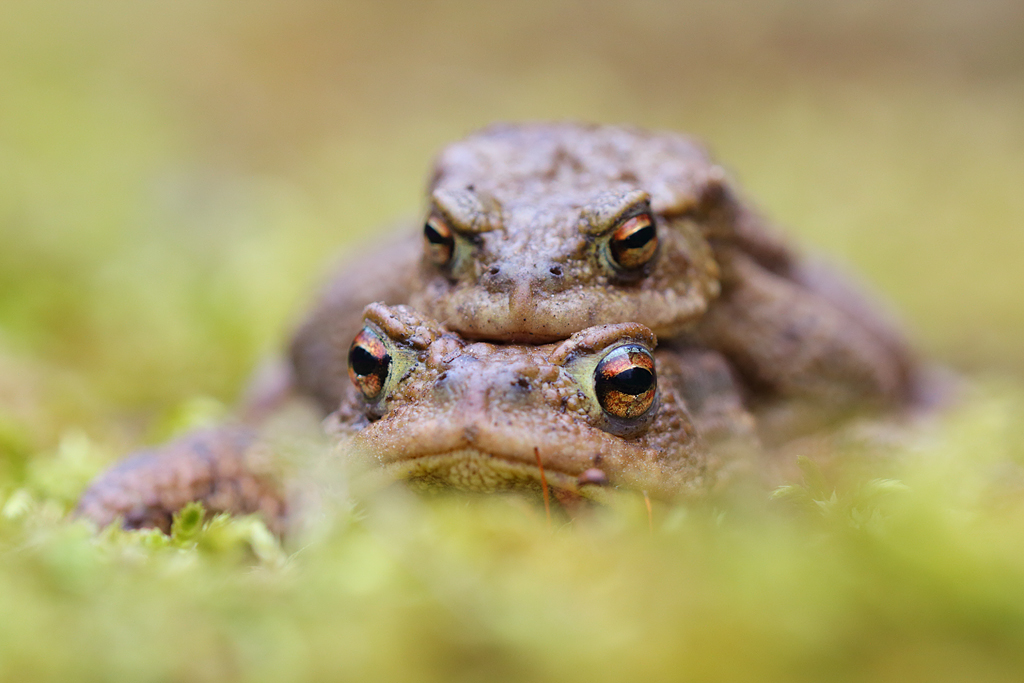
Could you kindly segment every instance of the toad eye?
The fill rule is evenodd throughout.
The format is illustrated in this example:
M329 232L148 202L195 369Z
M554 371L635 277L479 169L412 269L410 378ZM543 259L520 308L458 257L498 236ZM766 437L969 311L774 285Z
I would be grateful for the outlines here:
M614 417L623 418L635 418L644 415L654 404L657 387L657 380L653 358L647 350L637 345L621 346L609 353L596 367L594 377L596 395L603 410Z
M424 240L428 259L434 264L441 267L448 265L452 259L455 247L455 240L452 230L444 219L436 215L432 215L424 225Z
M657 249L658 241L654 221L650 213L641 213L626 220L617 228L611 236L609 244L611 255L617 266L625 270L636 270L648 263L653 257Z
M349 374L350 379L360 390L367 400L373 400L379 396L386 382L391 364L391 356L381 338L372 330L365 327L355 338L350 348L348 356Z

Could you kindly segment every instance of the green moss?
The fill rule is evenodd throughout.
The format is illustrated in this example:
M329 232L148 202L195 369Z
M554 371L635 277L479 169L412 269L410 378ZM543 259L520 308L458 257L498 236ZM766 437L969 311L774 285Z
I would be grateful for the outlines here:
M177 516L170 537L155 531L94 530L63 519L64 501L18 492L0 501L0 610L0 668L13 679L251 680L385 677L397 680L553 680L576 679L823 680L1014 680L1024 669L1024 500L1013 494L1024 481L1020 467L998 454L1024 393L988 390L956 413L890 449L884 469L900 480L866 477L863 464L823 470L805 462L805 482L752 497L749 488L692 506L655 506L651 530L642 500L626 497L614 506L550 528L540 506L514 498L389 496L328 517L284 549L256 518L203 520L202 506L190 505ZM28 489L47 488L30 478Z

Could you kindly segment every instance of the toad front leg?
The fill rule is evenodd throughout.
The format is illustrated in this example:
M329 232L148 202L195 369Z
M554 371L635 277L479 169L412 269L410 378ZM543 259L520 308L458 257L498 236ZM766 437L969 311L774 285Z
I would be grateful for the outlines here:
M104 527L120 518L126 528L156 527L169 532L173 515L191 501L201 501L208 513L260 514L271 529L279 534L283 531L288 510L284 495L270 464L269 453L260 445L254 432L247 428L225 426L192 434L154 449L132 455L98 477L84 493L74 513Z
M755 403L770 404L775 398L796 401L806 406L805 417L817 414L817 421L826 421L863 408L903 407L914 401L916 365L902 345L893 342L899 336L882 332L886 326L865 307L859 316L852 306L844 306L827 295L790 278L767 270L743 253L730 249L722 251L723 293L699 324L696 335L705 345L723 352L739 371Z

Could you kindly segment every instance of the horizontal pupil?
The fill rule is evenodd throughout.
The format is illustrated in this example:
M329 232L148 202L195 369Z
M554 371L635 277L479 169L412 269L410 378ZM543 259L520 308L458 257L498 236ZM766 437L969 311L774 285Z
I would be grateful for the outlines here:
M424 228L424 233L426 238L431 244L444 246L450 243L451 239L452 238L441 235L431 224L427 223Z
M640 367L631 367L620 372L608 380L615 390L625 394L636 396L644 393L650 390L653 384L653 374L647 369Z
M654 238L654 227L649 224L636 230L627 236L619 240L619 247L623 249L638 249L643 247Z
M390 357L378 358L361 346L354 346L349 355L349 362L355 374L361 376L365 376L377 373L383 374L387 369L390 363Z

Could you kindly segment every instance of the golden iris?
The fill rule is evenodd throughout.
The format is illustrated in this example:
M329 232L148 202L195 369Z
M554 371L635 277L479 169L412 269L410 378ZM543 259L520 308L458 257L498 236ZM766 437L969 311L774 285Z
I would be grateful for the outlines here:
M350 348L348 356L348 369L350 379L360 390L367 400L372 400L379 396L386 382L391 362L391 357L385 345L378 335L370 328L364 328L355 338Z
M595 391L602 409L610 415L620 418L635 418L643 415L653 406L657 389L657 380L653 357L645 348L635 345L620 347L610 352L598 365L595 371Z
M648 213L641 213L626 220L615 230L610 239L609 245L612 257L617 265L626 270L634 270L642 267L652 259L657 249L658 241L654 222L652 216Z
M424 225L424 240L426 252L428 259L437 266L444 267L450 263L454 254L455 240L452 230L445 220L439 216L433 214Z

